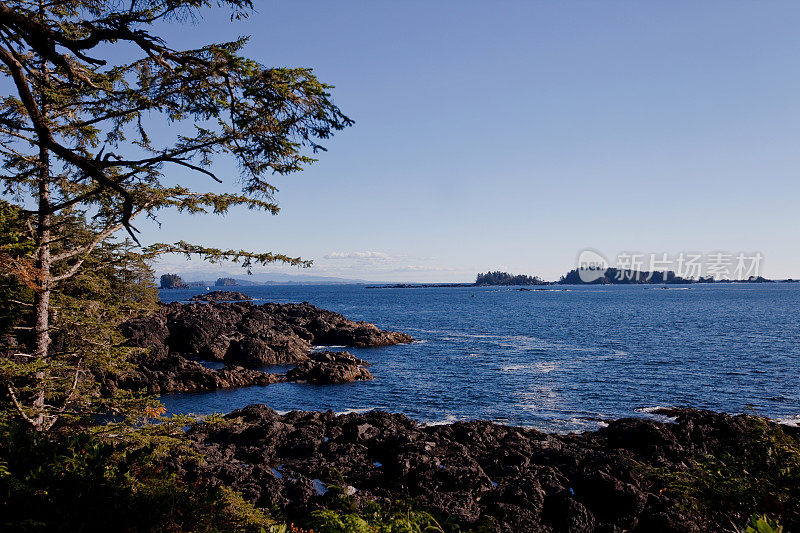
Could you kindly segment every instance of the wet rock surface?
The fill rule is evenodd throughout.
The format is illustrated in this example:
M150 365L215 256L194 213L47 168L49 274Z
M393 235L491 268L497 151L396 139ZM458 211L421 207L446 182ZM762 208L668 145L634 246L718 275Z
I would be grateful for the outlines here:
M489 530L508 532L560 531L575 532L667 532L728 531L732 520L722 508L716 523L708 523L675 505L646 474L648 467L665 467L680 471L697 455L746 449L747 426L743 417L687 409L671 411L675 424L641 419L620 419L599 430L578 435L556 435L479 421L422 427L402 415L377 412L336 416L331 412L292 412L282 416L264 405L253 405L226 415L223 424L198 424L188 434L206 460L173 464L186 479L229 484L261 508L279 507L290 519L301 520L311 509L333 505L334 491L325 491L326 486L343 484L354 488L353 502L413 499L416 506L468 528L477 524L493 524Z
M308 379L318 379L322 382L336 383L358 379L369 379L369 373L359 364L346 366L344 360L336 362L314 361L308 358L313 345L338 345L360 347L388 346L412 341L411 336L398 332L384 331L369 323L352 321L339 314L307 304L254 304L246 302L230 303L173 303L163 305L153 316L127 321L121 329L131 346L144 348L148 351L134 358L136 369L110 386L145 388L154 393L213 390L217 388L265 384L277 381L279 377L255 370L269 365L308 362L313 364L305 369ZM212 369L201 366L195 359L224 362L226 369Z
M348 352L316 352L309 354L309 360L299 362L295 368L286 372L286 381L302 381L314 384L339 384L373 379L371 373L364 367L369 364L365 361L357 358Z

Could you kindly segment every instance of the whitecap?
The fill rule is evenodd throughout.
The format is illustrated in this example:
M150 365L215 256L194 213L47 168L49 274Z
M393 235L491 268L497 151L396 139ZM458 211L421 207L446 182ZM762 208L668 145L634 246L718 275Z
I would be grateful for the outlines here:
M451 415L447 415L444 419L424 423L423 426L435 426L451 424L460 420L456 415L449 414Z
M775 419L776 422L783 425L795 427L800 427L800 415L796 415L792 416L784 417Z
M652 407L644 407L633 409L637 412L640 412L650 414L652 414L659 410L666 409L667 409L667 407L659 406L656 406Z
M528 371L543 373L548 373L558 369L559 367L556 363L550 362L534 362L536 363L522 364L515 364L503 366L501 370L505 372Z
M658 406L648 407L638 408L634 409L634 411L646 414L658 421L667 422L675 422L678 418L669 416L656 413L656 411L663 409L668 409L668 407Z
M349 408L342 411L335 412L334 414L337 416L352 414L364 414L373 410L380 409L379 407L368 407L366 408Z
M537 362L532 365L532 369L542 373L548 373L558 369L559 367L558 365L552 362Z

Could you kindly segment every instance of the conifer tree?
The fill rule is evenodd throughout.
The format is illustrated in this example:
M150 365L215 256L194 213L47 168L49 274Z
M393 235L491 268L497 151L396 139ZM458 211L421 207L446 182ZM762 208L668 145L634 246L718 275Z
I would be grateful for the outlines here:
M84 268L104 242L121 229L137 244L136 216L156 217L158 211L169 207L184 213L224 213L236 205L277 214L269 175L296 173L312 161L323 140L352 123L331 101L328 87L307 68L269 68L240 54L248 40L207 44L194 50L175 50L153 30L161 22L179 23L194 19L209 9L227 9L233 21L248 16L253 7L251 0L129 0L115 3L92 0L0 0L0 72L5 93L0 101L0 156L3 162L2 193L20 208L31 250L3 263L3 274L20 278L33 293L30 347L17 355L28 359L35 369L24 391L16 390L14 382L4 377L4 385L19 414L40 432L49 429L76 398L70 393L50 395L54 381L66 379L59 370L59 350L53 350L53 295ZM277 261L304 266L304 260L279 253L218 249L182 242L148 244L144 251L150 257L164 253L196 254L209 261L229 260L247 265ZM206 179L231 184L238 180L242 188L210 193ZM74 392L80 388L80 365L69 382ZM238 168L238 177L220 173L231 166ZM86 224L67 223L76 217Z

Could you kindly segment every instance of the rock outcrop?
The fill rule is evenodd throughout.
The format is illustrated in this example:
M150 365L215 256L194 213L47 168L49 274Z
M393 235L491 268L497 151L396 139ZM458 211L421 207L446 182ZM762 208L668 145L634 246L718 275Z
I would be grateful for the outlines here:
M727 452L746 453L752 433L744 417L693 410L675 410L676 424L643 419L620 419L602 429L578 435L556 435L479 421L422 427L402 415L377 412L336 416L331 412L292 412L282 416L264 405L253 405L226 415L228 423L194 426L188 434L205 457L204 461L172 464L185 479L228 484L261 507L281 509L289 519L301 521L314 508L332 506L335 491L324 492L327 485L350 485L351 499L357 506L369 501L414 499L415 505L467 528L480 524L492 524L489 530L508 532L674 532L725 531L743 519L722 505L710 518L679 506L648 473L657 467L677 472L685 471L695 458L711 454L721 457ZM784 514L784 525L790 530L799 525L796 502L793 513Z
M212 391L219 389L244 387L258 385L267 385L285 380L282 375L235 366L216 369L207 367L198 362L176 354L169 354L161 358L138 365L137 369L126 374L115 381L106 383L106 389L121 388L131 390L146 390L151 394L161 394L183 392Z
M316 352L309 354L309 360L299 362L295 368L286 372L286 381L302 381L314 384L339 384L373 379L371 373L364 367L369 364L365 361L357 358L348 352Z
M253 298L241 292L220 290L216 290L209 292L196 295L190 298L189 301L198 302L223 302L246 301L251 301Z
M146 388L151 392L199 391L272 382L281 379L255 370L273 364L312 363L296 373L296 378L321 383L334 383L371 378L361 363L346 365L346 358L335 361L313 361L308 358L313 345L340 345L358 347L377 347L412 342L411 336L398 332L384 331L369 323L352 321L341 315L307 304L281 304L269 303L257 306L246 302L232 303L174 303L163 305L154 315L125 322L121 329L131 346L145 348L146 352L134 359L135 370L118 381L115 385L130 388L136 386ZM226 368L217 370L204 367L197 360L224 362Z

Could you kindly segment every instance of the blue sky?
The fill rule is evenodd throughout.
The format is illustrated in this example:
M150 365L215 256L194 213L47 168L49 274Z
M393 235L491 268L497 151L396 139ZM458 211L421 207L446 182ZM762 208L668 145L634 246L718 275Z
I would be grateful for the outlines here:
M247 54L267 66L312 66L320 79L335 86L333 99L357 124L329 141L318 163L302 173L275 179L281 211L276 217L240 210L223 217L161 215L161 227L140 221L144 242L186 240L223 247L278 251L315 260L311 270L269 266L268 271L393 281L470 281L479 270L500 269L554 278L573 267L579 251L590 246L612 257L622 251L677 254L682 251L761 252L766 276L799 277L800 179L800 4L788 2L323 2L257 2L259 11L243 23L231 23L223 16L209 15L193 26L175 25L163 31L172 47L187 47L251 34ZM235 268L207 267L175 257L165 259L158 271L236 272Z

